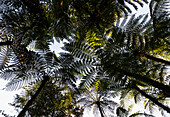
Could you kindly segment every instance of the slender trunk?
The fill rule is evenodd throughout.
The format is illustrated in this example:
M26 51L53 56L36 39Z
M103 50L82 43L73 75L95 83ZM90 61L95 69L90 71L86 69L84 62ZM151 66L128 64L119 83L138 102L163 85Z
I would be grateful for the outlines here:
M144 54L145 57L154 61L161 62L161 63L165 63L166 65L170 65L170 62L163 59L158 58L147 54Z
M170 113L170 108L166 106L161 103L155 98L149 95L138 87L136 85L135 89L138 91L144 96L150 100L157 105L165 110L169 113Z
M44 78L40 86L36 92L26 104L24 108L22 110L17 117L24 117L25 113L28 109L33 103L38 95L39 95L45 85L48 80L49 82L50 77L48 76L44 76Z
M160 83L159 82L149 78L145 76L140 75L135 73L131 73L126 71L121 70L121 72L125 73L124 74L134 78L137 80L139 80L145 83L155 87L155 88L159 88L158 89L163 91L167 97L170 97L170 92L169 94L170 90L170 86Z
M163 63L167 65L170 65L170 62L160 58L155 57L145 53L136 51L135 50L134 55L139 56L141 55L146 57L147 59L151 59L151 60Z
M100 102L95 103L97 104L99 111L101 115L101 117L105 117L104 116L100 103Z
M0 42L0 46L9 45L13 44L12 43L12 41L7 41L5 42Z

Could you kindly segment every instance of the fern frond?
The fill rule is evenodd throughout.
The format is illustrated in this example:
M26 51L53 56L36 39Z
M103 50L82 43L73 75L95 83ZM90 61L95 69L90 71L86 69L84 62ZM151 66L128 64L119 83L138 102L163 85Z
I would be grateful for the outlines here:
M20 65L19 61L15 55L10 48L9 51L7 52L9 52L6 56L8 59L8 63L6 63L6 65L2 68L1 69L0 77L6 80L11 80L15 77L17 72L19 71L17 70L22 68L22 67L18 65Z
M169 34L170 18L170 8L169 1L167 0L156 1L152 0L150 4L151 19L152 17L155 33L155 37L160 38L164 38L162 39L169 38L170 35Z
M77 72L84 75L88 75L90 72L94 71L95 68L94 67L92 64L82 61L77 61L73 63L72 62L71 67L72 69L76 69Z
M9 82L7 83L5 88L3 89L10 91L18 90L19 89L23 87L23 86L27 86L29 84L36 83L34 82L39 81L43 79L38 75L40 74L35 74L35 72L31 72L29 73L28 73L18 77L19 76L17 76Z
M0 74L0 77L4 79L4 80L8 80L13 79L17 76L14 74L14 71L10 69L4 69L6 70L2 70Z
M153 37L153 30L152 25L150 20L146 20L148 19L148 15L141 15L137 17L136 18L134 13L130 18L125 17L121 23L119 26L119 24L115 24L115 26L113 26L112 31L113 32L111 37L115 42L119 42L119 44L126 44L129 48L138 49L146 49L151 46L147 46L148 43L152 41L155 43ZM152 44L151 48L153 46L153 42ZM120 37L119 38L119 39L116 38ZM147 38L148 37L150 38Z
M96 80L96 76L95 78L96 73L92 72L92 73L85 76L83 78L81 82L80 87L82 87L86 89L88 89L95 84Z
M0 52L0 69L3 69L9 62L9 57L8 59L9 52L9 48L7 47L1 47Z
M86 34L86 39L89 45L94 49L101 47L103 47L105 43L105 39L103 39L102 35L99 35L98 32L90 31L89 30Z
M38 80L42 80L44 73L45 71L48 74L54 74L54 70L50 70L50 72L48 72L50 68L55 67L51 65L49 68L49 66L44 58L37 53L30 51L29 54L32 58L32 59L31 63L27 64L25 64L25 67L21 67L19 62L17 58L18 57L13 56L12 55L13 59L11 59L12 65L8 66L8 68L4 69L2 74L1 74L3 78L9 78L6 80L10 80L10 81L7 85L6 89L9 90L15 90L20 88L25 85L27 85L32 82L34 82ZM50 58L49 61L51 60Z
M76 42L71 42L73 43L69 43L65 45L64 50L68 51L75 57L79 59L82 59L86 62L92 63L96 61L96 56L95 58L94 52L91 47L87 44L78 43Z

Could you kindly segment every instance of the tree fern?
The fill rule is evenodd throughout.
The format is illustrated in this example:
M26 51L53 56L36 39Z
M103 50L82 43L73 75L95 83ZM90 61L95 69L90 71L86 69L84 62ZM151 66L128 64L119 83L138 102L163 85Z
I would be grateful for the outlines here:
M130 5L137 10L139 5L142 7L148 0L136 0L132 1L126 0L110 0L106 1L102 0L98 1L90 0L71 0L46 1L14 0L13 1L5 0L2 2L4 8L1 12L3 19L0 20L0 26L8 35L2 38L2 42L0 45L9 47L8 53L6 50L1 51L2 61L0 61L1 68L1 73L4 79L9 79L12 81L7 85L12 89L16 89L31 81L42 80L42 84L40 85L35 94L28 102L19 116L24 114L28 108L38 96L49 79L57 80L60 84L68 85L70 89L78 91L75 84L77 79L81 78L80 88L84 89L81 91L89 91L90 87L95 87L101 95L113 91L116 96L117 91L124 91L121 93L129 93L123 90L130 88L133 95L138 102L138 93L140 93L162 107L166 110L168 109L155 98L157 96L161 99L169 96L170 87L167 85L162 69L170 62L156 53L159 51L166 49L164 53L168 54L169 34L169 21L168 0L154 1L152 0L150 4L151 18L148 18L148 15L141 15L137 17L133 14L129 19L128 16L131 11ZM49 45L54 42L54 38L59 42L65 39L70 41L62 48L68 52L62 53L58 59L54 52L49 51ZM101 113L101 116L105 116L101 107L102 101L98 99L102 97L101 96L91 103L96 105ZM32 42L36 45L31 51L27 48ZM6 53L10 54L8 62L7 60ZM124 18L121 23L120 18ZM136 87L132 87L134 83ZM153 97L149 95L153 93ZM105 106L109 105L105 103Z
M103 117L107 115L109 116L114 115L113 111L114 109L118 104L109 98L107 97L110 96L106 94L108 93L101 92L96 89L94 88L96 87L91 87L93 88L86 90L83 94L82 92L82 97L81 94L78 98L78 103L82 104L86 107L84 108L92 108L93 106L93 112L95 115L99 115L98 114L102 116ZM107 114L106 112L105 109L106 110L108 110ZM109 115L110 113L108 112L111 112L111 115Z

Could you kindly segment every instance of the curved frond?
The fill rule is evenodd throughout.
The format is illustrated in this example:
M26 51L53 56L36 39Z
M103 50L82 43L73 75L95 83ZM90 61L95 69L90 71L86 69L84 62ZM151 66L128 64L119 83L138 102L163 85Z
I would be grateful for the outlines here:
M94 53L92 49L88 44L84 44L76 42L72 42L72 43L65 44L64 48L63 49L70 52L73 56L77 58L82 59L86 62L92 63L96 61L96 59Z
M9 51L8 47L1 47L0 50L0 69L3 69L5 66L6 68L6 66L9 62L9 57L8 59Z
M163 38L165 42L166 40L167 44L169 41L167 41L170 37L169 31L170 25L170 9L169 0L164 0L156 1L152 0L150 4L150 8L151 18L152 18L155 32L154 35L155 33L155 37L159 38Z
M36 76L34 72L31 73L27 73L26 75L20 76L20 77L16 79L12 79L11 81L7 83L5 88L3 89L10 91L17 90L23 87L23 86L27 86L26 85L35 83L37 80L42 80L42 78L40 79L37 78L37 74Z
M4 72L0 75L2 75L2 78L9 78L6 80L10 80L10 81L7 85L5 89L10 90L15 90L20 88L25 85L29 83L34 82L37 80L42 80L43 73L45 72L45 68L44 63L46 61L43 61L42 57L41 57L37 54L33 52L29 52L30 54L33 58L31 62L31 63L28 64L24 67L19 66L21 65L17 58L13 54L12 58L13 57L10 62L14 64L8 66L8 68L1 70Z
M97 66L95 66L95 63L98 61L95 55L93 50L92 49L88 44L75 42L70 42L72 43L66 43L63 49L71 53L71 55L65 53L65 55L63 56L68 57L65 61L63 58L62 63L63 61L63 60L68 63L68 61L70 65L67 65L67 67L73 70L73 69L78 73L81 75L82 75L82 80L81 85L83 85L87 88L88 88L93 85L96 80L96 75L97 71L96 70ZM71 60L73 61L70 61Z
M141 15L137 17L136 18L134 13L130 18L127 17L123 18L122 23L121 21L120 25L118 21L113 28L108 31L112 32L112 36L111 37L116 43L125 44L130 48L132 49L136 49L140 50L153 48L152 45L150 45L151 42L155 43L154 39L153 38L153 33L152 24L151 20L147 20L149 19L149 16L147 15Z

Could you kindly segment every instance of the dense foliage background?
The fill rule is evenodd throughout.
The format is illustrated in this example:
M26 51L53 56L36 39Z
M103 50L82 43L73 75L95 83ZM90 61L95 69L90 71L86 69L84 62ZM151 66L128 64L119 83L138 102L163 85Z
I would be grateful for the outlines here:
M1 0L0 23L0 77L10 82L6 85L6 90L16 90L20 88L24 88L22 95L16 95L13 105L19 113L18 117L31 116L68 117L72 116L81 117L85 109L93 109L94 116L99 117L113 116L124 117L144 116L148 117L153 116L153 108L157 108L158 112L165 116L170 112L169 102L170 90L168 69L170 64L170 7L169 0L152 0L150 1L144 0L57 0ZM63 52L58 56L50 50L50 46L55 40L59 43L64 43ZM137 16L131 13L133 9L138 10L138 7L143 7L144 4L149 5L150 13ZM134 102L144 108L135 113L131 113ZM5 116L11 116L4 113L1 114Z

